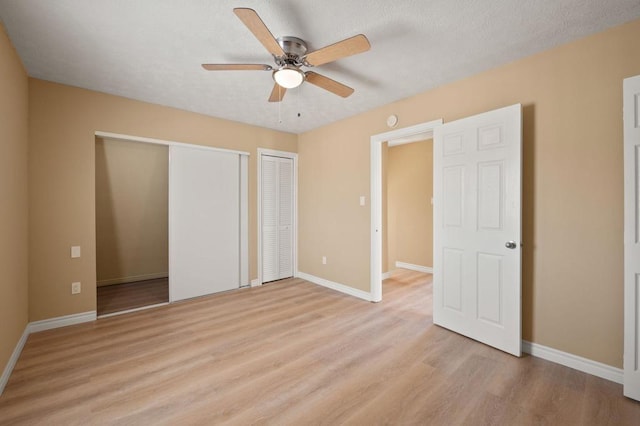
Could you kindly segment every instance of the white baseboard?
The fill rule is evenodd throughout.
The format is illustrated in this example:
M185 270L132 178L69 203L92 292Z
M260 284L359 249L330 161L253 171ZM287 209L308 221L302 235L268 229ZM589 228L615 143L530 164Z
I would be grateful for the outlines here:
M259 282L258 278L251 280L250 285L252 287L257 287L261 285Z
M28 324L28 332L31 333L78 324L88 322L95 321L97 317L96 311L90 311L88 312L80 313L32 322Z
M522 340L522 351L536 357L544 359L586 373L621 384L623 383L623 370L618 368L585 358L548 347L538 344Z
M426 273L433 273L433 268L431 267L418 265L402 262L396 261L395 264L396 268L400 268Z
M389 271L382 273L381 278L383 280L390 278L393 275L394 271L394 270L390 271Z
M104 280L97 281L97 286L103 286L119 284L135 282L156 279L166 278L169 276L168 272L162 272L158 273L148 274L126 277L116 278Z
M8 361L0 378L0 395L1 395L17 362L20 355L29 335L36 332L72 325L96 320L96 311L75 314L28 323L12 354Z
M29 335L29 325L27 324L23 333L9 359L0 378L0 395L2 394L12 372L16 364Z
M372 301L373 299L370 292L366 292L343 284L334 282L318 277L303 272L297 271L297 277L306 280L315 284L359 298L368 301Z

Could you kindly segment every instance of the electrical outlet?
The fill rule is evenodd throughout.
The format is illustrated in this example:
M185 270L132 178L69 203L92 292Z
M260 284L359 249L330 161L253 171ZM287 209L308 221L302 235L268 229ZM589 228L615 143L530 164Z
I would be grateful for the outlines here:
M322 264L325 265L327 264L327 260L326 256L323 256L322 259Z
M77 294L81 293L81 282L73 282L71 285L71 294Z
M71 249L71 258L80 258L81 256L81 247L79 246L72 246Z

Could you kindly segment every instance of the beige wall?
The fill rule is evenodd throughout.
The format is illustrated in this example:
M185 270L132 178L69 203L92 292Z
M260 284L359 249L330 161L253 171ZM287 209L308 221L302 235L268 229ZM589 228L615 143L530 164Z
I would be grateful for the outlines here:
M96 303L95 168L95 130L246 151L250 152L249 169L249 217L250 277L256 278L256 159L258 147L296 152L297 148L297 136L188 112L30 78L29 83L29 141L29 207L29 242L32 248L29 261L30 284L29 315L30 321L95 310ZM82 245L82 259L71 259L69 253L71 245ZM78 295L70 295L70 283L81 280L83 291Z
M386 220L387 232L387 271L394 270L396 261L427 267L433 267L433 209L431 203L433 191L433 145L432 140L418 142L395 146L388 148L386 166L386 189L387 215Z
M28 81L26 73L1 24L0 26L0 272L0 375L3 370L23 332L28 321L28 219L27 155L28 149Z
M523 209L523 338L537 343L618 367L622 366L623 338L623 227L622 78L640 74L640 57L637 53L637 44L640 39L640 20L628 24L353 117L299 136L300 221L299 266L301 271L363 290L369 291L370 209L357 206L357 195L369 193L370 155L369 136L387 131L385 120L391 113L399 115L401 127L441 118L448 121L516 103L523 103L524 204ZM319 260L325 254L330 261L324 267Z
M96 138L95 158L96 236L96 256L97 282L98 286L125 282L130 282L168 276L168 146Z

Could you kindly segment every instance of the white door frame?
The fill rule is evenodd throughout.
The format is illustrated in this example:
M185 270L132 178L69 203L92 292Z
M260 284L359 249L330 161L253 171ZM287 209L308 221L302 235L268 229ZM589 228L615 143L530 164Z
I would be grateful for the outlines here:
M259 286L263 284L262 269L262 156L272 156L292 159L293 163L293 258L293 272L294 276L298 276L298 185L298 153L268 149L258 147L257 152L257 211L257 279L251 282L251 286Z
M393 146L432 138L434 129L443 124L443 120L439 119L374 135L370 137L371 165L370 181L371 193L371 222L370 289L371 301L379 303L382 299L382 231L383 227L382 220L382 142L392 142Z
M638 302L640 298L639 282L640 264L638 257L640 251L638 214L640 185L639 181L640 165L639 151L640 147L640 76L623 79L623 121L624 133L623 137L624 153L624 261L624 307L623 392L625 396L640 401L640 358L639 323L640 307Z

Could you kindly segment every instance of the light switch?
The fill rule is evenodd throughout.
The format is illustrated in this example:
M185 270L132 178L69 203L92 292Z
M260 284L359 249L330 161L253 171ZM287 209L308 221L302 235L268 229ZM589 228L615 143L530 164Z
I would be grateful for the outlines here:
M79 246L72 246L71 249L71 258L80 258L81 256L81 247Z
M365 206L365 196L360 196L360 206Z

